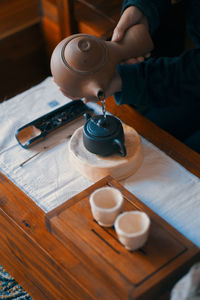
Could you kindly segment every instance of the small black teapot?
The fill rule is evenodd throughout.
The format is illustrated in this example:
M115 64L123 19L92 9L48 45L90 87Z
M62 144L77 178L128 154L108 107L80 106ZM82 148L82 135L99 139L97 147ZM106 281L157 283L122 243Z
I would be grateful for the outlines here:
M122 125L120 120L113 116L109 115L103 116L105 115L97 115L92 117L88 114L85 116L87 120L83 128L83 143L86 149L91 152L95 154L103 156L107 156L111 155L118 152L120 156L126 156L126 149L124 145L124 133Z

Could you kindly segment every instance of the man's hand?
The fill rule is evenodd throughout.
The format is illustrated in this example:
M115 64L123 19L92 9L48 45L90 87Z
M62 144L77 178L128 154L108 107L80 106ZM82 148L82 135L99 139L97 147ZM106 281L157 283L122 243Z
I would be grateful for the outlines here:
M127 8L122 15L118 23L113 32L112 41L116 41L114 42L120 41L123 37L126 31L127 30L131 27L137 24L144 24L147 28L149 31L149 27L147 19L139 9L135 6L131 6ZM131 64L141 62L145 60L143 59L150 57L150 52L143 57L141 56L142 57L133 58L125 62Z

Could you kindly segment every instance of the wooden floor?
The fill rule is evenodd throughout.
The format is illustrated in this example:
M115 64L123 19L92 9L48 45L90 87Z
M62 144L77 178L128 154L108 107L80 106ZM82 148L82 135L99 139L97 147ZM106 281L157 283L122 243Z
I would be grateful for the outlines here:
M45 45L41 29L40 24L37 24L7 38L0 41L0 102L4 101L25 90L39 83L50 74L49 64L48 59L46 53Z

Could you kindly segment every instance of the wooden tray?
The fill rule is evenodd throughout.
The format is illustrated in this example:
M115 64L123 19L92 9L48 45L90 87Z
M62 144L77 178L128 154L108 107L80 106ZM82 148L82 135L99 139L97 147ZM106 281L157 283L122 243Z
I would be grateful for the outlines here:
M72 198L45 215L47 229L61 241L73 254L76 258L80 260L81 264L85 264L89 267L95 278L101 281L102 285L102 291L98 291L96 295L96 299L112 299L122 299L154 299L155 295L172 283L177 280L180 269L189 267L199 256L199 249L182 235L173 228L115 180L109 176L99 181L87 189ZM91 192L98 188L106 185L118 188L123 194L125 202L123 211L134 210L140 210L144 211L150 216L151 222L150 235L147 243L142 249L132 252L130 252L123 247L118 240L114 228L105 228L98 225L94 220L91 213L89 202L89 196ZM105 292L109 290L109 293Z

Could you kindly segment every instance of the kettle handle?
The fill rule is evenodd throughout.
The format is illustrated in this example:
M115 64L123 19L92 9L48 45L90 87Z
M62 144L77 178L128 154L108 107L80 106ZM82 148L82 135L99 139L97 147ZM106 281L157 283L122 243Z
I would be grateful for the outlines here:
M126 149L124 145L120 140L116 139L115 138L113 142L115 142L113 143L119 146L120 150L119 152L120 156L124 157L125 155L126 157L127 151L126 153Z

